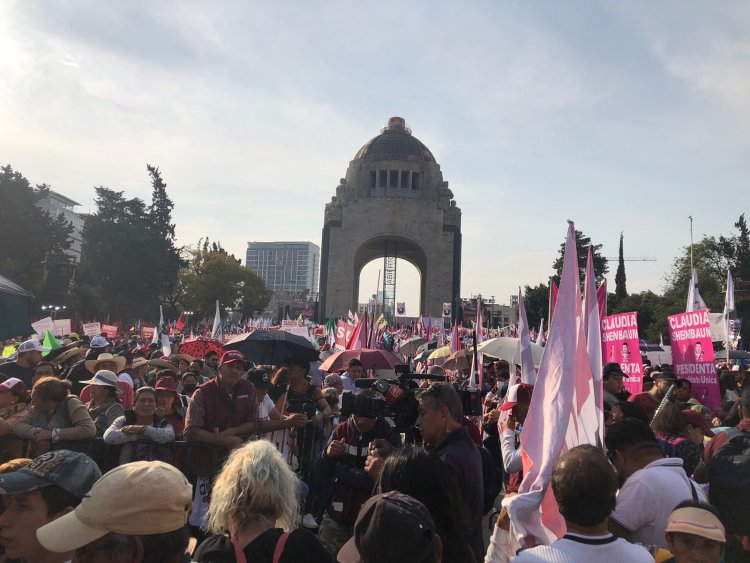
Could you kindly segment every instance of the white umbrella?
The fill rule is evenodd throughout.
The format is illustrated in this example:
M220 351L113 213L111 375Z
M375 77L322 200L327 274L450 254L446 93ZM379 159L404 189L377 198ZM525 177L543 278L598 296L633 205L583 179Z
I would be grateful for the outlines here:
M405 356L415 356L418 350L422 345L427 343L427 339L423 337L419 336L415 336L399 343L398 348L398 352Z
M520 365L521 361L520 346L520 338L508 337L498 337L486 341L479 345L477 350L481 353L490 356L504 360L513 365ZM538 368L540 364L544 348L532 342L531 345L532 356L535 367Z

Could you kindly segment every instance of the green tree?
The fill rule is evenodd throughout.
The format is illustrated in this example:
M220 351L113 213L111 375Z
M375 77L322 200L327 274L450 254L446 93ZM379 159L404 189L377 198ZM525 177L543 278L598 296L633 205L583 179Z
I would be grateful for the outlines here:
M621 233L619 245L618 266L615 278L615 294L617 302L619 302L627 297L626 278L624 261L623 240L623 233Z
M668 341L668 336L666 320L666 316L663 316L664 308L664 302L662 297L650 291L645 291L628 295L618 302L616 308L609 313L612 314L630 312L634 311L638 313L638 322L639 334L642 338L654 340L658 340L663 335Z
M182 292L182 304L200 316L211 316L214 312L217 298L224 310L230 310L246 315L251 314L255 311L263 310L270 300L272 293L266 288L264 283L251 269L243 267L240 260L225 251L216 242L212 248L207 242L190 251L191 258L186 268L181 271L179 280Z
M584 279L588 252L588 248L591 244L591 239L583 234L581 231L575 230L577 255L579 269L579 277L582 283ZM593 251L594 271L597 283L600 284L604 277L609 270L607 259L602 256L600 252L602 245L593 245ZM559 283L562 272L565 241L560 246L559 256L553 264L553 269L556 271L555 282Z
M45 184L32 187L24 176L8 165L0 168L0 226L3 242L0 246L0 273L26 289L35 295L39 295L44 286L44 269L42 263L48 253L58 253L67 250L71 244L70 236L74 227L61 215L54 217L37 206L38 202L49 194L49 187Z
M175 294L179 270L184 264L180 250L174 244L174 226L171 219L173 204L166 193L166 187L157 168L149 165L147 169L153 185L152 201L148 207L140 198L127 199L123 194L105 187L96 188L96 212L86 218L84 226L80 283L77 292L79 313L91 319L107 314L112 318L129 322L139 319L154 321L158 318L159 304Z
M538 330L541 319L545 318L545 330L547 330L549 323L549 284L540 283L539 285L533 287L528 285L524 287L523 296L529 327L533 327Z

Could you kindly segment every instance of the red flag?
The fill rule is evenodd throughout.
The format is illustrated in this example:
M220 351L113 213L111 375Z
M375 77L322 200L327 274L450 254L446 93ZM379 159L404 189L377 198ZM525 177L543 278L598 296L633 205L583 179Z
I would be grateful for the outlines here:
M451 346L451 353L457 352L461 349L461 345L460 336L458 328L458 320L456 320L452 328L451 339L450 348Z
M184 330L185 326L184 321L184 312L181 312L176 323L177 328L181 331Z

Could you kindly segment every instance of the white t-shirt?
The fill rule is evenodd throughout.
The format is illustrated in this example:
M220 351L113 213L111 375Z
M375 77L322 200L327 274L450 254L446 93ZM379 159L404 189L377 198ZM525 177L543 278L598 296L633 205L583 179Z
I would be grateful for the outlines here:
M258 405L258 419L262 421L269 420L269 414L272 409L275 408L275 404L267 394L266 394L263 399Z
M693 499L692 485L700 501L707 502L706 496L701 487L688 478L683 468L683 461L679 458L665 458L656 460L631 475L619 491L616 507L609 517L630 532L632 541L645 545L654 545L666 548L665 530L668 517L679 503Z
M538 562L555 563L599 563L603 561L637 563L653 563L654 559L645 548L609 534L601 536L585 536L569 533L547 546L540 546L522 551L515 557L510 560L515 563L534 563Z

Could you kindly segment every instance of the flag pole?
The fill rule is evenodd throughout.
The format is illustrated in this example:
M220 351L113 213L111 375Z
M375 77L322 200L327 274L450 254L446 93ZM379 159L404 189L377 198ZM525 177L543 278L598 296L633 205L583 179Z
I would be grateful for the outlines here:
M693 220L692 215L688 217L690 221L690 257L691 277L694 266L693 263Z

